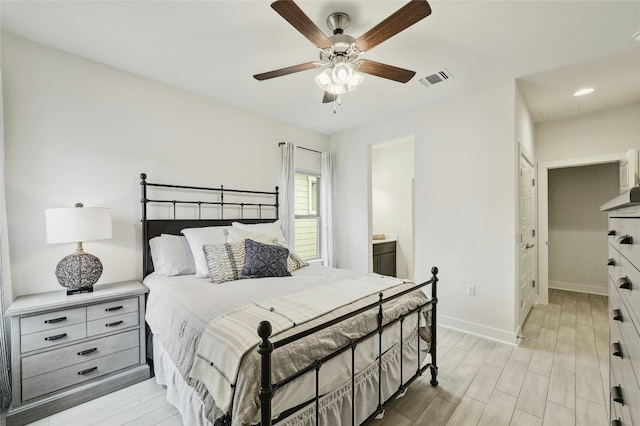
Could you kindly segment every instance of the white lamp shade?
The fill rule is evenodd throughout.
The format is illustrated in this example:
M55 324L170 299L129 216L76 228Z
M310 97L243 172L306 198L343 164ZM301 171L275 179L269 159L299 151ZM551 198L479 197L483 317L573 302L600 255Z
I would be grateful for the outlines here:
M112 239L112 225L111 212L109 208L87 207L75 207L71 208L54 208L45 210L48 243L59 243L80 242L107 239Z

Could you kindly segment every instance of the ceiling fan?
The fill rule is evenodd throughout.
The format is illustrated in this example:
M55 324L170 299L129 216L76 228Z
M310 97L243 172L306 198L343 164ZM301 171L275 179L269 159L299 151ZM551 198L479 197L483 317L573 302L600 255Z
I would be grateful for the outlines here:
M415 75L413 71L361 58L359 56L431 14L431 8L426 0L412 0L387 18L356 39L344 33L350 21L350 16L342 12L333 13L327 19L327 25L334 34L328 38L292 0L277 0L270 6L320 50L319 61L313 61L254 75L254 78L261 81L294 73L322 67L324 71L315 77L316 83L324 90L323 103L338 101L341 94L354 90L363 80L362 73L376 76L403 83L407 82Z

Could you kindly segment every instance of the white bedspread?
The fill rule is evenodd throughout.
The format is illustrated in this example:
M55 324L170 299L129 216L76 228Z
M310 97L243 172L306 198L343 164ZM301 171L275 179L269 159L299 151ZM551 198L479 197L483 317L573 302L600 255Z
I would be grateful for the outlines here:
M154 273L145 278L144 283L150 290L147 301L146 319L153 333L155 339L160 339L181 374L186 378L192 366L198 341L206 325L213 319L227 312L241 307L253 302L286 295L296 291L313 288L359 274L353 271L335 269L313 264L307 267L294 271L289 279L275 278L249 279L216 284L211 283L208 279L199 279L192 275L168 277L164 275Z
M319 317L362 298L379 293L397 285L404 284L404 280L376 275L360 274L316 288L299 291L284 296L252 303L226 313L211 321L204 331L197 350L190 376L204 383L220 408L226 411L231 411L233 393L242 357L259 344L260 340L257 334L257 325L265 319L271 323L273 336L298 325Z
M356 272L323 267L319 265L312 265L294 272L292 277L286 279L278 278L248 279L219 284L214 284L206 279L198 279L193 276L167 277L163 275L152 274L145 278L144 283L150 290L147 302L146 319L156 340L162 344L180 374L203 398L205 415L212 421L226 412L215 406L220 403L214 400L200 381L189 378L189 373L194 363L196 350L204 330L209 322L227 312L257 301L267 300L345 280L360 274ZM274 396L273 413L281 412L294 400L307 398L293 387L288 390L279 389L280 395ZM237 384L236 393L256 385L253 377L259 372L253 371ZM257 406L243 416L238 414L234 405L234 422L251 423L257 411ZM393 336L400 334L396 331L385 333L383 346L388 349L392 344ZM252 398L241 405L259 404L256 391L244 392ZM416 322L412 315L405 324L405 335L415 326ZM364 363L377 355L377 343L374 347L372 342L371 356L362 358ZM335 363L339 368L348 369L346 360L335 358ZM337 344L333 338L321 346ZM309 383L300 379L303 388L309 387ZM338 311L348 312L350 307L341 307ZM250 356L257 357L257 353L250 351ZM298 328L282 333L287 335ZM352 337L345 335L339 337L347 339ZM320 317L312 321L321 321ZM274 377L276 381L282 378Z

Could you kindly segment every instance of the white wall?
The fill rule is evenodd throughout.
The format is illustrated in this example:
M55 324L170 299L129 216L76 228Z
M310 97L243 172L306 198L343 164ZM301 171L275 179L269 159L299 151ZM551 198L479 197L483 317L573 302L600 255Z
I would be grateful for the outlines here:
M534 165L536 161L536 150L535 129L535 125L524 99L518 87L516 85L515 102L515 128L516 142L520 143L528 158Z
M431 107L424 108L331 137L331 146L337 157L338 251L339 267L367 271L371 248L368 242L369 225L363 218L369 217L368 204L371 189L368 185L368 145L401 137L411 133L415 135L416 176L415 185L415 235L416 281L424 281L430 277L430 269L434 264L440 268L439 312L442 323L509 341L515 341L515 234L515 166L516 150L514 120L514 81L506 81ZM476 285L476 297L465 295L466 285Z
M535 128L536 136L536 154L538 162L543 162L619 153L623 153L632 148L640 149L640 103L635 103L589 114L537 124Z
M388 233L397 234L396 252L396 277L414 279L413 248L413 180L415 176L415 144L412 138L406 141L402 140L372 146L372 196L371 200L372 214L372 226L373 233Z
M548 176L549 246L549 287L575 291L607 295L608 285L606 260L608 249L608 240L607 233L608 221L606 212L600 212L600 206L616 196L619 191L618 162L580 167L562 168L550 170Z
M2 38L2 73L4 86L5 168L12 277L14 297L22 294L61 289L54 276L55 266L62 257L74 251L74 244L46 245L44 208L70 206L79 201L88 206L111 207L113 217L113 240L85 243L85 250L98 256L105 265L101 283L142 277L139 173L146 172L150 181L261 190L271 190L279 183L280 159L279 141L289 141L318 150L327 150L328 137L177 89L75 56L4 34Z

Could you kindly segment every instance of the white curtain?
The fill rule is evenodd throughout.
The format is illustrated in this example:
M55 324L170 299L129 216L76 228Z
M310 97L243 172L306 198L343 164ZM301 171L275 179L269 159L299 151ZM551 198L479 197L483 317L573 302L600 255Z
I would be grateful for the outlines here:
M4 166L4 143L2 81L2 77L0 73L0 403L1 407L8 407L11 400L11 388L8 337L9 333L8 328L3 315L7 306L11 301L11 287L9 262L5 199Z
M280 205L279 216L282 221L282 228L284 236L288 243L290 252L295 250L295 157L295 152L296 146L292 143L288 142L281 145L282 157L279 205Z
M334 203L335 183L335 154L330 152L322 152L321 175L320 183L321 197L321 218L323 223L321 225L321 252L324 266L335 267L334 231L335 221Z

